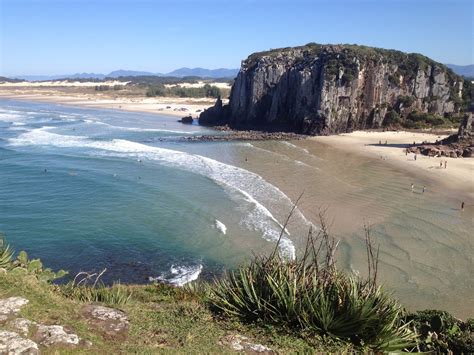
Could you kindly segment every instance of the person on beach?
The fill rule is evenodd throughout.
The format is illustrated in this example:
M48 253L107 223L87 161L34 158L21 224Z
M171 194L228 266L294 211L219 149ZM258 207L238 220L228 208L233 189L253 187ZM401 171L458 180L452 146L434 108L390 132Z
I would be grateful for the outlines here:
M426 189L425 185L424 187L423 185L422 192L423 193L424 193Z
M440 168L442 168L443 164L442 160L441 162L440 160Z
M464 200L461 204L461 210L464 211L464 203L465 205Z
M445 170L447 167L447 162L445 159L444 166Z
M415 153L414 158L415 162L417 159L417 154Z
M412 182L411 187L411 191L414 192L414 185Z

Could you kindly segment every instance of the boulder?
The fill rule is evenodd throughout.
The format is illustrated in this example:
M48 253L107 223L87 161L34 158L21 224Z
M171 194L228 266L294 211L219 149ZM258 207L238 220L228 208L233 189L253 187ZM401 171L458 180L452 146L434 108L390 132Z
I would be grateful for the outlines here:
M31 340L23 338L18 333L8 331L0 330L0 354L17 355L15 354L30 355L35 355L40 353L37 344Z
M27 299L19 297L11 297L4 299L0 299L0 323L4 322L9 318L14 315L18 314L21 308L29 302Z
M41 345L47 346L62 345L71 346L75 346L79 345L80 339L76 334L70 333L65 330L63 326L55 325L46 325L40 324L36 333L35 337Z
M182 118L181 118L180 122L184 124L192 124L194 121L192 117L193 116L186 116Z
M253 342L247 337L238 334L236 335L229 335L221 339L220 344L229 347L233 350L238 352L249 353L255 353L274 354L274 351L266 346Z
M119 310L112 308L102 306L98 305L86 305L83 310L84 315L89 319L89 323L104 332L106 335L116 337L125 337L128 330L129 324L128 318L125 313Z
M37 326L37 323L24 318L18 318L14 319L9 323L10 327L14 329L24 336L28 336L30 330L33 326Z

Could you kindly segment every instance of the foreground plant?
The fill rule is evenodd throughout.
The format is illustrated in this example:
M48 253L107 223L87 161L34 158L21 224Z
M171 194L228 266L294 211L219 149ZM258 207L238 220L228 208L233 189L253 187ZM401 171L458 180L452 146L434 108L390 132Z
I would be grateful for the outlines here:
M0 268L1 268L14 275L34 275L39 280L45 282L50 282L63 277L68 273L62 269L55 273L52 269L44 267L40 259L29 259L27 253L24 251L20 251L16 259L13 258L14 252L12 248L7 243L2 235L0 235Z
M243 320L252 322L259 321L283 326L293 330L302 330L350 341L356 345L378 350L391 351L404 349L415 345L416 334L409 329L410 323L402 324L399 317L402 311L401 306L387 295L376 283L378 260L378 254L373 245L367 228L366 239L369 275L366 279L353 275L349 275L337 270L335 263L336 242L330 237L326 223L321 215L321 230L316 235L310 229L303 256L294 260L286 260L279 255L276 248L270 256L257 256L249 264L229 273L223 278L215 280L209 299L213 307L224 315L237 317Z
M14 252L13 251L10 247L5 240L4 236L0 233L0 268L6 269L10 268Z
M98 302L110 305L120 306L126 304L130 299L132 295L126 288L119 283L115 283L111 286L106 286L100 279L107 269L105 269L99 273L93 273L81 272L77 274L73 281L61 286L60 289L62 293L65 297L89 303L94 302Z

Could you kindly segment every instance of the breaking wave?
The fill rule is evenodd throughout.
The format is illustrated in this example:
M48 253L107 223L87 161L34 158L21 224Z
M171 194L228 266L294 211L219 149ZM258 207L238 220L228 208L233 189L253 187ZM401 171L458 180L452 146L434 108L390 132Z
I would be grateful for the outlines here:
M178 266L172 265L169 271L162 274L156 277L150 277L148 278L150 282L154 282L158 281L178 286L183 286L187 283L194 281L198 278L203 268L201 264L197 265L191 266Z
M286 206L288 212L291 208L293 202L276 187L270 184L258 175L241 168L223 163L203 156L157 147L150 146L135 142L121 139L116 139L103 141L91 139L85 136L71 136L57 134L49 131L52 127L43 127L22 134L16 138L8 139L11 146L41 145L65 148L73 148L90 149L92 154L97 154L96 150L104 151L111 156L157 161L164 165L185 170L208 177L226 189L231 196L240 197L239 201L245 200L247 209L241 223L250 230L254 230L260 233L265 240L272 242L278 241L283 226L260 201L264 201L271 206ZM295 254L295 247L290 238L290 233L286 229L279 244L281 255L294 260ZM297 209L294 216L306 225L310 224Z

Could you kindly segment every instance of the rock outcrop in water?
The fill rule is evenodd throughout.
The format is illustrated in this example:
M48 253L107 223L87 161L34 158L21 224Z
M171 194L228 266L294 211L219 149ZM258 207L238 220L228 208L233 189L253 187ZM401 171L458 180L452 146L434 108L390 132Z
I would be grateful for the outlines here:
M351 45L327 45L310 44L299 47L280 49L251 54L243 63L232 88L229 103L224 106L219 99L214 107L204 111L199 118L200 124L209 125L228 124L235 128L247 128L252 127L269 130L284 130L307 134L327 134L386 126L402 121L411 114L431 114L430 118L458 112L463 104L463 80L445 66L419 54L408 54L397 51Z

